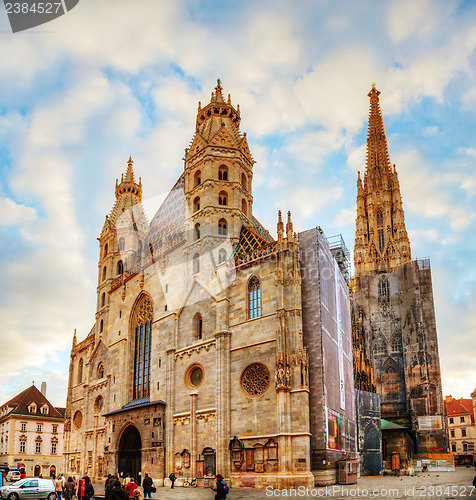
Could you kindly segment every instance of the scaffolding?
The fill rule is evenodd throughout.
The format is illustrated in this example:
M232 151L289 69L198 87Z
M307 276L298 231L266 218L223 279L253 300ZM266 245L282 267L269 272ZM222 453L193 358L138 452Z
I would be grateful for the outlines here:
M327 238L327 241L329 248L337 263L345 280L348 281L351 275L351 263L349 250L347 248L341 234L333 236Z

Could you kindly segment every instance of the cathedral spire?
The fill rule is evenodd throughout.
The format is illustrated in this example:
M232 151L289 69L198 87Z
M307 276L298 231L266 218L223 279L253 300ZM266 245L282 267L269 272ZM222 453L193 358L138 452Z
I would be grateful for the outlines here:
M358 172L357 187L357 204L356 235L354 249L354 255L355 275L371 274L380 271L395 270L398 265L411 260L410 242L406 231L399 184L395 166L391 165L383 118L379 103L379 92L374 83L368 95L370 99L370 108L368 130L366 167L363 182Z
M136 183L133 168L133 161L131 155L128 161L128 165L125 176L122 174L120 184L116 179L116 186L115 191L116 199L119 199L122 195L126 194L130 194L138 197L139 203L142 199L142 186L140 178L138 183Z

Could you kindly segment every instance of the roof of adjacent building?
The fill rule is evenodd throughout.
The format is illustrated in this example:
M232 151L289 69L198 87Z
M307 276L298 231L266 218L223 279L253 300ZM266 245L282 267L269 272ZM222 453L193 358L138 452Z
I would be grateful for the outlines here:
M12 409L2 419L10 415L30 415L34 417L63 419L65 408L55 408L47 399L36 387L34 384L1 406L1 410L3 410L7 407ZM29 408L32 403L35 403L38 409L48 405L48 413L46 414L40 412L34 413L30 413Z
M459 399L454 399L446 402L447 416L462 415L471 414L471 422L474 423L474 419L473 404L472 399L467 399L461 398Z

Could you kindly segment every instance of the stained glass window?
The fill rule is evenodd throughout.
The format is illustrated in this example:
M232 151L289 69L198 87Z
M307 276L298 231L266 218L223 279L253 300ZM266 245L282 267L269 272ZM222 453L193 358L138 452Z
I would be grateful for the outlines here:
M260 284L259 279L255 276L253 276L250 281L248 287L249 314L249 319L257 318L257 317L261 316L261 299Z
M144 397L150 395L150 370L153 310L152 303L145 294L136 306L134 317L135 325L135 341L134 372L133 397L135 399Z

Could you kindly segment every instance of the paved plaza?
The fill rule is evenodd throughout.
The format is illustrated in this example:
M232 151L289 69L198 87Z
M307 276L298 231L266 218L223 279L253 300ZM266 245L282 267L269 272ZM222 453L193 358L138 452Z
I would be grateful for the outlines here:
M313 489L280 490L252 489L247 488L231 489L227 500L246 500L276 498L323 498L348 499L368 498L381 499L411 499L420 498L431 499L476 498L476 490L471 486L475 472L474 468L457 468L455 472L427 473L422 473L412 477L408 476L396 477L390 476L361 478L356 485L336 485L328 487L317 487ZM158 488L153 500L195 500L213 500L215 493L205 488L189 488L177 487L173 489L167 488ZM104 490L104 485L95 485L96 494L102 494Z

